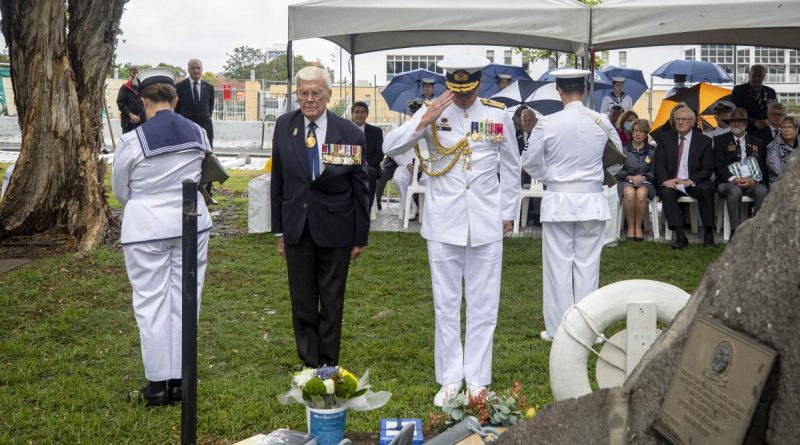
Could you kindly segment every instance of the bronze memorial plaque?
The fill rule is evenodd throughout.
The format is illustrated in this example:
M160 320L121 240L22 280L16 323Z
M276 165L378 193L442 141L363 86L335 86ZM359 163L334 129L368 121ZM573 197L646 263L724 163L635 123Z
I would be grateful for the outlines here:
M742 444L775 357L775 351L742 334L730 329L711 317L697 318L692 329L655 423L654 428L673 444L680 445L688 444L719 445Z

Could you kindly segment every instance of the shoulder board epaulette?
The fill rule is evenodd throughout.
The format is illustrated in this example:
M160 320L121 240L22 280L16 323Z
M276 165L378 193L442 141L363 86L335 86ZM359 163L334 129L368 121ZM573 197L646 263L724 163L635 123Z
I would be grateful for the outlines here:
M492 107L501 109L505 109L505 104L502 103L494 100L485 98L481 98L480 100L484 105Z

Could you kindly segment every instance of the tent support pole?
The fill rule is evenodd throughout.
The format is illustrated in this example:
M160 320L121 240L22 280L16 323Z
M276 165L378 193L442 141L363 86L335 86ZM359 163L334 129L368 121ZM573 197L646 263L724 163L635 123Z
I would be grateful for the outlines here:
M351 34L350 37L350 42L351 64L351 78L352 82L351 97L351 104L356 102L356 94L355 71L355 35Z
M286 105L286 112L290 112L292 109L291 99L292 79L294 74L293 71L293 59L292 42L290 39L287 44L287 82Z
M649 119L652 123L653 119L652 117L653 105L653 77L651 74L650 79L650 89L648 97L648 109Z

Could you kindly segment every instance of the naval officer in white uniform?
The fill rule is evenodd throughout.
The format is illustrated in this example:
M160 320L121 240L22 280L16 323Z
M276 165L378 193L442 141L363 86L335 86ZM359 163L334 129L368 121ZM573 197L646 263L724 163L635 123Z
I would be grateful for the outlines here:
M144 103L147 122L122 136L115 154L112 178L113 193L124 206L121 239L128 276L131 284L133 308L140 334L143 362L148 385L128 395L131 400L147 405L163 405L180 402L182 395L181 375L182 305L182 181L189 180L200 182L202 161L211 148L204 130L196 124L173 112L177 97L174 85L175 73L165 68L154 68L140 72L134 81ZM198 215L197 282L198 311L204 280L209 232L212 224L205 202L198 191L197 211Z
M543 182L547 187L541 205L544 317L546 330L540 333L542 340L551 341L567 309L597 288L605 222L610 217L608 202L603 192L603 155L606 142L609 138L621 153L622 147L618 134L606 115L586 108L582 103L589 71L569 69L552 72L556 79L556 86L564 106L563 110L541 118L536 125L522 158L523 167L533 179Z
M435 373L437 382L443 386L433 401L439 407L459 392L465 380L469 394L477 394L491 383L493 337L498 311L501 273L503 233L511 230L519 184L520 165L513 124L501 103L477 97L482 70L489 62L484 57L446 57L437 65L447 71L446 80L447 91L422 108L405 124L388 134L384 142L384 152L390 156L409 150L423 138L427 141L431 161L427 162L427 180L421 234L427 241L436 320L435 345ZM462 278L466 288L464 294L467 306L465 342L462 349L460 312L462 297Z

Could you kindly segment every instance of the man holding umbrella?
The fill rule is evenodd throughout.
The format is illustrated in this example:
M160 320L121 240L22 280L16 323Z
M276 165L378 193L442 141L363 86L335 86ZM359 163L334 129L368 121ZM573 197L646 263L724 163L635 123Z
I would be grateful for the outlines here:
M386 136L383 151L390 156L410 150L422 139L426 140L430 154L429 159L423 159L420 150L415 150L428 177L421 234L427 240L436 320L435 339L435 376L442 389L434 397L434 404L440 406L459 393L465 379L469 395L475 396L491 382L493 338L499 303L503 240L503 233L511 231L519 188L519 156L514 139L514 126L502 103L478 98L482 70L489 62L485 58L463 56L446 58L439 62L439 67L447 70L446 83L448 90L421 109L406 123ZM462 280L465 287L464 297L467 305L465 344L461 343L461 324Z

